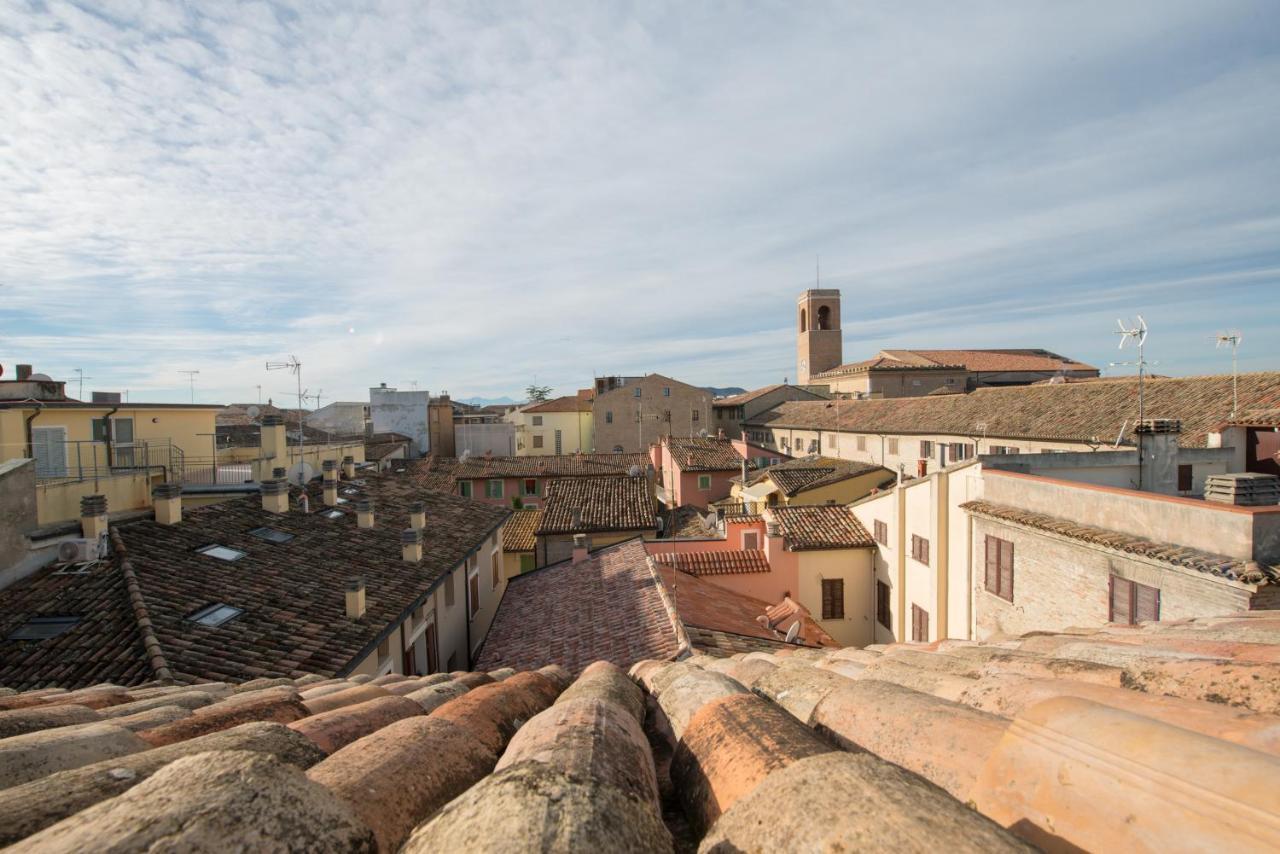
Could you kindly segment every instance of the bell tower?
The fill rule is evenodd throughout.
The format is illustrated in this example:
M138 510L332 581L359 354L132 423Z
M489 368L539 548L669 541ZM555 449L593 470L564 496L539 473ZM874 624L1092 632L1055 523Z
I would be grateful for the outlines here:
M842 363L842 333L840 323L840 291L836 289L810 289L802 292L797 303L797 367L796 382L801 385L810 384L812 376L837 367Z

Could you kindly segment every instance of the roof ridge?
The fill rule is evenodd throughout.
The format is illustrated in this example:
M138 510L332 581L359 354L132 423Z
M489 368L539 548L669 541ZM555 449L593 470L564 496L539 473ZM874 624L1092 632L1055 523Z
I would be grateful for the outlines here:
M693 648L687 629L679 614L678 607L675 597L667 587L657 567L653 556L646 551L645 565L647 570L656 583L658 593L664 605L676 636L677 648L672 660L679 660L692 654Z
M148 656L148 664L157 679L172 682L173 675L153 627L137 576L128 557L128 552L116 528L110 528L109 535L113 550L119 559L119 568L127 590L133 615L143 640L143 644Z

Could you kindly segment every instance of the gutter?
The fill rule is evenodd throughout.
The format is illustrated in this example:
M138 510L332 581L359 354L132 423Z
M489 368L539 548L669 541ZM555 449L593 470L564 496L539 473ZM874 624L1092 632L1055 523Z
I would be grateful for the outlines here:
M36 410L29 416L25 420L25 435L29 456L33 459L35 458L33 440L33 434L32 423L37 416L40 415L44 408L44 403L39 401L30 401L35 404Z

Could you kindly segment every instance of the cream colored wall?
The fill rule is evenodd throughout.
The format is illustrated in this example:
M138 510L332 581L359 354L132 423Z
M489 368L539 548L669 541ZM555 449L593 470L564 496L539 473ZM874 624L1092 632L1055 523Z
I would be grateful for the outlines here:
M504 571L501 543L501 528L484 542L474 559L478 562L479 574L478 585L480 597L480 608L471 623L471 640L473 656L484 641L507 585L507 576ZM493 568L496 564L498 572L498 584L493 585Z
M212 454L211 437L201 435L215 432L216 409L151 408L123 404L110 416L114 420L133 418L134 442L168 439L187 455L208 456ZM89 442L93 441L92 422L107 415L115 407L98 405L84 408L50 407L39 411L32 422L31 427L60 427L65 428L68 442ZM36 409L6 409L0 415L0 456L6 459L27 455L26 420ZM92 465L92 455L86 448L82 457L85 466ZM74 466L76 457L74 449L68 449L68 465Z
M810 613L823 629L843 646L864 646L874 642L873 549L839 549L831 550L798 552L798 600ZM844 579L845 618L841 620L822 620L821 580L834 578Z
M887 545L877 544L872 556L875 579L887 584L890 589L891 629L887 629L875 621L874 606L874 584L872 584L872 612L874 643L889 643L896 640L896 632L901 623L901 610L899 604L899 594L901 587L902 555L898 545L902 528L900 518L899 507L903 499L901 490L893 489L876 497L862 501L851 507L852 512L868 532L874 534L876 520L883 522L887 525Z
M80 518L79 501L84 496L99 494L106 496L109 514L144 509L151 506L150 493L151 484L159 482L159 477L151 478L140 472L86 480L62 480L36 483L37 521L41 526Z
M555 430L561 430L561 454L588 453L594 448L593 437L592 412L532 413L519 413L515 418L517 425L517 456L540 456L555 455ZM533 436L543 436L543 448L533 448ZM534 415L540 415L543 420L542 426L533 426Z
M937 607L936 564L939 559L940 546L938 532L937 496L938 488L937 479L928 479L906 490L905 552L906 584L903 612L905 640L911 641L911 624L912 604L917 605L929 613L929 640L935 640L938 620ZM929 565L924 564L911 557L911 543L913 534L929 539L930 546Z

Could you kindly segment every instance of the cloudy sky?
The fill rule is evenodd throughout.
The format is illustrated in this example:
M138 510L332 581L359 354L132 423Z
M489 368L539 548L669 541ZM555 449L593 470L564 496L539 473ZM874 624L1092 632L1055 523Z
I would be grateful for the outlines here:
M186 370L198 370L197 397L206 403L285 395L293 379L263 370L265 360L298 355L305 385L325 398L363 399L377 382L469 395L515 395L533 379L567 393L598 374L661 371L698 384L755 386L795 376L793 305L821 258L822 286L843 289L846 360L865 358L881 347L1042 346L1103 367L1116 358L1115 318L1145 314L1158 373L1225 372L1230 358L1212 345L1216 331L1243 330L1242 368L1280 369L1280 15L1274 2L926 3L454 3L31 3L0 0L0 363L30 362L62 378L83 367L88 389L130 390L131 399L186 400Z

